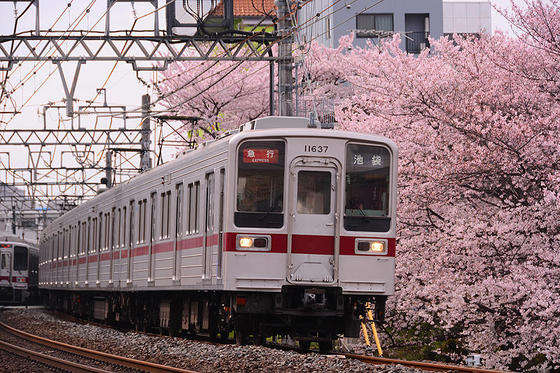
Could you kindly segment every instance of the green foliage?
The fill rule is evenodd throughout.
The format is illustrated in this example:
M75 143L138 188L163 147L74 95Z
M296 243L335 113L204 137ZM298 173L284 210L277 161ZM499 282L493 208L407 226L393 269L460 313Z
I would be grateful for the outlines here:
M394 345L385 346L386 355L392 357L407 360L425 360L438 361L450 363L461 363L464 356L468 354L461 339L460 334L461 327L456 327L450 330L446 329L426 323L420 323L415 328L401 329L393 334L393 330L387 327L386 332L391 333L394 341Z

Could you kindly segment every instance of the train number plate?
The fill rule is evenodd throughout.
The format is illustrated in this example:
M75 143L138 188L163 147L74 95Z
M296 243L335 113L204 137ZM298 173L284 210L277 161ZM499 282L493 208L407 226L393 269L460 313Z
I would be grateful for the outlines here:
M319 153L326 153L328 149L328 146L326 145L304 145L304 152Z

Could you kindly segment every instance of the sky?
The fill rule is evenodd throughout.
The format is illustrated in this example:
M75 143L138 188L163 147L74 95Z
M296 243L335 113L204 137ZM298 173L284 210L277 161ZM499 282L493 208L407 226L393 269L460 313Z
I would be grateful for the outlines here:
M494 31L499 30L506 32L511 32L510 26L508 21L500 14L493 7L492 12L492 27ZM511 4L511 0L493 0L492 2L495 6L499 8L506 9L510 8Z
M40 64L34 63L25 63L10 72L9 87L24 81L25 85L13 94L13 99L19 104L27 102L20 114L11 119L11 115L0 114L0 120L7 122L8 128L35 128L45 123L49 128L72 128L77 125L77 120L73 121L66 117L63 109L48 109L44 123L42 114L44 104L51 103L61 105L64 97L61 79L55 65L51 63ZM81 68L74 97L82 101L74 104L76 109L86 101L94 99L99 104L103 104L103 97L96 95L96 88L106 87L108 105L126 105L128 109L136 109L140 107L142 94L153 93L138 81L130 64L118 63L112 73L114 62L87 62ZM106 0L42 0L40 3L41 29L65 30L74 27L78 29L92 29L96 31L103 31L105 27L103 16L106 10ZM150 3L134 2L134 7L129 3L117 3L111 10L111 25L113 29L129 29L137 17L136 30L153 30L154 15L142 16L154 10ZM17 14L13 2L0 2L0 12L4 15L0 27L0 34L12 34L15 16L20 14L28 3L24 2L17 3ZM10 161L12 166L26 167L28 163L25 153L16 147L1 147L0 152L0 163L6 163L8 156L2 152L10 152ZM18 31L34 29L35 10L33 6L18 22ZM492 20L493 29L509 30L507 21L493 9ZM76 63L63 63L64 71L68 85L72 81ZM69 165L70 157L63 159L56 155L54 163ZM510 4L510 0L494 0L495 6L506 7ZM147 81L158 76L151 73L141 73L142 78ZM128 127L137 125L140 119L130 119L126 122ZM95 116L83 116L84 123L93 123ZM160 27L164 27L165 21L163 12L159 12ZM101 127L109 125L109 121L102 119L97 125ZM92 2L94 3L89 12L84 13L84 9ZM14 110L8 105L4 108L2 104L0 111ZM125 124L115 120L111 125L121 126ZM0 175L0 180L8 179L8 175ZM165 0L159 0L160 7L164 4ZM171 157L172 151L167 156L167 160ZM76 19L80 21L76 27ZM100 158L101 153L94 156Z

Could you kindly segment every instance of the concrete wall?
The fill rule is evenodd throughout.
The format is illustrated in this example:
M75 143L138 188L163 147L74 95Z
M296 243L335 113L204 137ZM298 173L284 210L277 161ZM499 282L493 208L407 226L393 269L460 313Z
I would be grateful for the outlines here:
M458 1L454 0L453 1L445 0L443 3L443 25L445 34L460 33L479 33L484 31L490 34L492 30L491 17L491 6L489 1L485 0Z

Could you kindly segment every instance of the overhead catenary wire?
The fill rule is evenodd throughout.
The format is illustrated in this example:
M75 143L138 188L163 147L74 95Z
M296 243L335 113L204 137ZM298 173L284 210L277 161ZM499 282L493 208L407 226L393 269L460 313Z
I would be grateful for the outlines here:
M182 101L168 108L167 107L167 111L172 111L178 107L183 105L202 94L202 91ZM217 81L213 83L207 88L211 88L219 82L223 80L226 76L232 73L240 64L240 63L233 68L226 72L224 76L220 77ZM291 36L296 32L300 31L302 27L310 21L310 19L290 32L290 34L273 43L278 43L279 41ZM333 6L341 0L336 0L335 2L324 9L318 14L322 14ZM365 9L364 11L372 8L380 3L385 0L378 0L378 1ZM268 67L269 66L264 66L252 72L255 74ZM331 30L337 27L348 20L352 18L352 17L330 28ZM310 43L320 36L324 34L324 33L317 36L308 42ZM343 6L332 13L327 16L329 16L334 13L343 9ZM232 87L232 85L238 83L235 81L226 88ZM167 97L162 97L155 101L158 102ZM245 80L248 77L244 77L239 80ZM297 50L295 47L292 51L293 52ZM182 86L181 89L185 88L187 86ZM355 2L358 0L354 0L350 4ZM229 70L225 69L221 71ZM177 89L173 90L177 92Z
M70 26L75 23L76 23L72 30L68 29L61 34L56 41L59 41L64 38L64 34L72 32L79 24L83 19L84 12L87 13L92 7L96 0L92 0L88 6L86 6L82 12ZM39 64L39 69L45 65L47 61L41 61L36 63L31 70L24 77L19 83L14 86L14 90L16 90L21 86L28 81L32 74L39 70L35 70ZM75 0L71 0L57 18L48 30L42 32L46 35L52 32L54 27L60 20L64 14L71 6L74 1ZM22 61L13 70L9 71L11 75L16 72L22 65ZM52 46L46 51L47 54L56 47ZM35 47L36 50L42 41L38 41L40 42ZM27 56L30 56L32 52L29 52ZM61 42L64 43L64 40ZM49 55L52 56L53 54Z
M228 70L230 70L226 72L226 76L228 75L240 65L242 63L238 63L233 69L230 69L230 68L222 70L222 72ZM298 28L293 30L291 34L295 33L298 29L302 29L303 27L302 26L304 25L300 25ZM225 78L225 76L221 77L218 81L213 83L214 86L216 84ZM330 28L331 30L339 26L340 24ZM106 84L110 77L110 74L109 77L106 79L105 84ZM192 99L195 97L190 97L192 98L187 99L187 102ZM318 36L317 36L311 40L315 40ZM267 66L263 66L264 69ZM246 79L246 77L245 77L241 79ZM309 27L308 25L304 28ZM306 23L310 22L308 20ZM167 112L170 109L168 108ZM43 84L41 84L40 88ZM286 36L289 37L290 35ZM95 99L91 101L93 101L96 99L94 98ZM336 10L337 11L341 9ZM331 13L332 14L335 12ZM236 82L232 83L233 84Z
M215 73L202 77L204 73L217 64L217 62L214 63L202 72L184 84L176 88L172 91L160 96L150 104L153 106L178 91L187 87L197 79L199 84L200 82L221 74L225 72L226 76L220 77L218 81L213 83L209 88L212 87L236 69L243 61L240 62L232 70L229 66ZM295 28L288 34L272 43L275 44L286 38L290 37L295 33L311 26L310 22L314 23L319 21L310 18L307 21ZM199 96L201 92L185 100L178 104L159 112L169 112L182 105ZM342 0L337 0L316 14L318 15L322 14ZM323 19L345 8L341 7L319 19ZM365 11L370 9L383 1L384 0L380 0L363 10ZM140 107L126 112L129 113L139 113ZM328 29L332 30L353 17L353 16L348 19ZM295 13L297 9L293 9L289 14L282 18L290 17ZM310 43L315 40L324 33L319 35L306 43ZM264 66L257 70L253 73L257 73L268 66ZM301 5L303 6L311 2L313 0L307 0ZM251 39L255 35L247 37L246 41ZM354 0L347 4L351 4L358 0ZM203 62L197 66L202 66L205 62ZM229 87L237 82L233 82ZM273 23L277 24L278 20ZM240 80L243 80L247 77L245 77ZM292 50L295 51L297 47Z
M71 30L67 30L67 32L74 31L80 23L87 12L95 2L95 0L93 0L88 7L86 7L79 18L74 21L75 25ZM51 77L55 70L53 70L43 81L41 84L33 93L23 104L20 109L22 109L40 89L48 80ZM140 17L136 19L132 27L133 30L136 24L139 19L154 13L155 12L160 10L169 4L172 0L160 7L154 11L149 12ZM103 19L109 10L109 7L105 12L91 28L82 36L84 37ZM105 87L116 67L117 63L116 61L102 87ZM100 154L96 163L100 162L105 152L105 150ZM93 102L97 98L98 94L89 102ZM52 170L58 175L59 175L56 170ZM97 128L97 119L96 121L95 128ZM59 129L61 124L59 120ZM126 43L123 49L126 48ZM90 152L90 149L86 150ZM13 115L11 119L13 119Z

